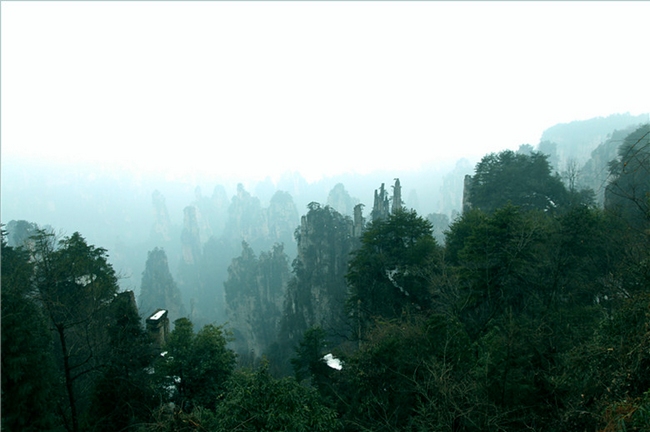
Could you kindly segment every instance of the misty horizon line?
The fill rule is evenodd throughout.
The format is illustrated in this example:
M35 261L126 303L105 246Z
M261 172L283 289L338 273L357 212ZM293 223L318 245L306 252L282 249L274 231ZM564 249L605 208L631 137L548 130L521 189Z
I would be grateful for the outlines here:
M11 170L18 169L36 169L36 175L43 174L47 171L63 174L72 178L77 177L85 177L89 181L111 179L126 181L131 180L148 183L157 181L181 184L187 186L201 187L209 183L216 185L230 186L236 188L238 184L242 184L245 188L254 187L259 184L266 184L271 183L276 186L288 180L302 180L308 185L312 185L329 182L340 178L353 178L387 176L391 179L396 177L423 174L429 172L440 174L450 171L460 162L467 162L474 165L485 155L508 149L504 149L493 152L486 153L481 157L470 155L451 160L436 160L428 161L418 166L405 168L378 167L364 170L348 170L323 174L319 176L310 176L298 168L294 169L288 169L276 174L267 174L260 176L244 175L240 176L222 175L217 172L211 173L197 171L178 174L172 174L163 171L145 170L136 170L128 167L111 164L87 162L77 162L65 163L44 161L37 158L13 157L8 161L3 162L3 167ZM29 175L34 175L33 170Z

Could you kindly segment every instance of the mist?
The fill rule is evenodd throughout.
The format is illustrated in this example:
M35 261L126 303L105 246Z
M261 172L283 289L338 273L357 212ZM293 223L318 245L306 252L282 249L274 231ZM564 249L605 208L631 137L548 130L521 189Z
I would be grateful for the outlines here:
M402 199L406 208L411 208L424 216L435 214L442 215L450 221L462 212L463 178L473 173L477 158L461 158L453 162L433 164L410 170L377 170L366 174L352 173L330 176L309 182L297 171L284 173L276 179L222 178L216 172L211 180L204 175L170 178L164 175L111 169L105 166L88 164L49 164L25 159L3 158L2 175L2 224L14 220L23 220L50 227L58 234L64 236L79 230L90 243L109 249L110 260L121 276L120 286L138 293L147 252L155 247L166 247L172 272L176 272L181 255L181 234L184 222L184 209L189 206L200 206L199 202L220 199L220 209L203 222L208 227L202 234L202 247L211 236L220 237L228 221L228 209L240 186L259 202L260 208L267 208L277 191L288 192L299 215L306 213L308 204L312 202L329 205L348 216L352 217L352 207L343 208L335 202L329 203L330 194L337 185L342 185L352 204L364 204L366 216L371 209L374 191L383 183L389 188L395 178L399 178L403 188ZM595 167L590 155L618 130L624 131L647 120L649 115L616 114L606 117L551 125L531 148L548 153L556 171L560 174L571 160L592 170L592 182L604 181L605 166ZM162 197L169 217L168 233L163 243L155 235L156 212L153 200L154 193ZM300 221L296 218L292 223L297 227ZM233 256L226 259L225 266Z

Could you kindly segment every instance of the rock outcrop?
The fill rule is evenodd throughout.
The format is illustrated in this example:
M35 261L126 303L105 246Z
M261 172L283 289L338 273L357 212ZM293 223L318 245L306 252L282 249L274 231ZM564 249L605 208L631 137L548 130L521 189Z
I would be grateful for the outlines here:
M240 358L258 359L276 339L278 333L286 284L290 277L288 259L281 244L277 244L268 252L262 252L258 258L247 243L243 241L241 255L233 260L228 269L228 278L224 284L227 305L228 325L233 332L234 338L234 350L239 354Z
M393 186L393 196L389 197L388 191L386 191L384 183L382 183L379 190L375 190L374 197L373 209L371 214L372 220L382 220L387 218L391 212L395 213L403 208L403 202L401 198L401 185L399 180L397 177Z
M358 200L352 198L342 183L337 183L334 187L328 194L327 205L344 215L348 216L352 216L356 205L358 204Z
M153 218L154 220L151 232L151 240L158 244L163 244L169 242L171 239L171 223L164 196L157 190L155 190L152 195Z
M233 259L240 255L242 242L246 243L254 253L271 250L277 244L283 245L283 252L295 257L296 249L293 233L298 223L298 212L289 193L279 191L274 194L267 208L262 207L258 198L253 196L240 184L226 211L223 210L223 199L221 188L216 188L211 200L201 196L197 190L195 205L185 208L185 222L182 236L183 254L179 269L179 286L185 297L189 299L191 317L194 323L198 326L214 322L221 323L229 319L224 284L228 277L228 269ZM213 219L217 212L226 213L227 217L222 228L218 228L216 221L209 222L210 229L214 232L218 229L222 233L205 239L200 233L208 231L201 228L201 220L206 221ZM199 207L207 209L208 217L200 212Z
M302 217L300 226L296 233L299 254L293 264L293 276L288 283L280 339L292 345L300 341L305 330L318 325L332 335L342 335L347 331L346 318L344 313L348 292L345 277L351 252L358 247L359 239L354 236L354 224L352 219L339 213L330 207L322 207L317 203L311 203L309 212Z
M158 309L164 309L168 311L169 317L172 321L178 318L186 316L186 312L181 298L181 294L169 270L167 255L163 249L156 248L148 253L148 257L142 277L140 292L138 299L138 305L140 313L147 317L154 313Z

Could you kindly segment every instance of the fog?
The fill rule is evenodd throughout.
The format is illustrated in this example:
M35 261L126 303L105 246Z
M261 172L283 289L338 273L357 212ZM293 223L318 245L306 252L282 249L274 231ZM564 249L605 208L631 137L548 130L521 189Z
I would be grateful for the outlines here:
M362 203L368 216L376 189L400 178L404 205L440 222L435 237L441 242L443 227L461 211L464 178L484 155L526 145L547 152L560 174L571 160L586 167L593 151L616 131L647 120L650 96L645 71L630 60L646 50L645 20L650 4L462 3L447 2L367 3L258 3L2 2L2 224L25 219L64 236L78 231L92 244L107 249L124 288L138 292L148 252L157 246L166 249L171 273L177 278L183 253L183 230L198 230L195 248L210 246L233 256L221 256L217 278L224 278L230 260L240 252L242 212L252 211L271 225L272 213L282 211L282 224L249 235L257 255L281 239L289 239L312 201L328 205L351 217L351 205ZM589 165L591 183L604 182L601 160ZM188 221L187 206L197 209L196 221ZM277 191L289 193L292 205L276 196ZM341 183L346 190L331 198L330 193ZM569 125L586 121L576 133ZM295 245L285 244L291 260Z
M342 184L353 201L372 208L373 193L382 183L391 184L394 178L399 177L404 185L404 200L406 205L425 215L429 213L446 213L449 217L454 210L459 211L462 188L443 194L441 188L445 180L456 179L457 186L462 184L462 177L466 170L454 171L452 167L436 167L415 171L379 171L367 174L352 174L328 177L310 183L297 172L287 172L275 182L270 177L262 181L233 178L225 181L217 178L212 182L194 183L151 175L140 175L127 171L108 171L85 165L68 165L46 164L22 160L2 165L2 221L23 220L35 223L42 227L49 226L59 235L64 236L79 231L92 244L108 249L112 261L123 278L121 284L124 289L138 290L147 250L163 244L157 244L151 239L155 218L152 194L157 191L164 199L171 225L170 261L173 272L180 256L180 235L183 225L183 208L195 204L199 198L211 198L216 188L225 192L229 204L240 182L250 194L259 199L262 207L267 207L273 195L278 191L285 191L290 194L300 214L306 213L308 204L314 201L326 205L331 191L338 184ZM465 160L460 162L461 167L470 168L470 163ZM225 224L227 215L219 223Z
M344 430L482 430L489 429L608 430L614 424L639 430L648 423L648 316L650 101L647 68L649 2L166 2L1 1L0 8L0 225L2 229L2 427L13 430L149 430L190 425L195 429Z
M329 205L351 218L353 205L359 203L365 205L364 216L368 217L372 208L374 192L383 182L388 189L395 178L399 178L403 187L402 197L405 207L414 209L423 216L438 214L450 222L462 211L463 181L466 174L472 174L478 159L459 158L455 163L433 164L410 170L377 170L366 174L352 173L325 177L309 182L298 172L287 172L275 179L255 180L243 177L222 178L216 172L211 181L188 177L176 179L150 173L140 174L127 170L111 170L89 164L48 164L25 159L12 159L10 164L3 160L2 173L2 224L15 220L25 220L43 227L51 227L60 237L79 231L90 243L108 250L111 261L121 277L121 287L138 293L148 251L160 246L166 250L172 275L177 276L182 253L181 236L184 226L184 208L193 206L199 209L202 246L212 237L219 238L234 216L228 214L239 186L257 200L261 208L268 208L275 192L282 191L290 195L299 216L306 213L308 204L312 202ZM548 126L531 149L555 152L550 157L556 171L560 174L570 160L577 161L580 167L594 163L588 156L601 144L612 138L612 133L640 124L648 120L648 115L615 114L611 116ZM156 231L157 218L154 193L162 197L169 219L167 231L162 238ZM351 203L347 208L339 202L330 202L330 195L337 185L342 185ZM224 257L222 273L239 251L235 244L231 257ZM205 205L220 207L209 214L200 214L207 211ZM287 252L294 251L292 245L284 245ZM300 222L296 217L293 227L297 228ZM607 174L601 165L600 174ZM442 240L440 231L437 239Z

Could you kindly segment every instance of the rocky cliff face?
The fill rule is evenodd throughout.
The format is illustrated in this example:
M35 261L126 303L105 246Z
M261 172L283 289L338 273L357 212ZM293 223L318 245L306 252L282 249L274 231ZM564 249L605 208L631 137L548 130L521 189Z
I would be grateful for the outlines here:
M180 292L169 270L167 256L164 250L156 248L149 252L144 272L142 276L140 294L138 300L139 310L142 315L147 317L159 308L168 310L169 317L172 321L178 318L186 316L186 311L182 302Z
M228 278L224 284L225 290L229 326L235 336L234 349L243 358L249 357L258 358L275 341L278 334L285 288L290 275L289 270L288 258L281 244L277 244L268 252L264 252L257 258L254 252L247 243L243 242L241 255L233 260L228 269Z
M291 256L295 256L296 252L296 246L294 234L299 218L298 212L290 194L286 192L278 191L273 196L270 201L269 207L264 211L264 220L266 228L264 233L266 237L267 250L272 244L279 243L284 245L284 251Z
M251 196L240 183L237 189L237 194L233 197L228 210L228 217L222 237L223 241L230 245L233 252L231 258L238 255L243 240L255 251L269 250L275 243L283 243L288 254L295 250L293 233L299 221L298 213L292 198L288 193L280 191L276 192L271 199L268 208L263 208L258 198Z
M157 190L152 193L153 216L154 220L151 232L151 237L152 241L158 244L163 244L169 242L171 239L171 223L164 196Z
M359 200L351 197L342 183L337 183L334 187L328 194L327 205L343 215L352 216L354 211L355 206L359 203Z
M472 190L471 186L472 182L472 176L468 174L464 178L463 186L462 203L462 212L464 213L469 211L472 207Z
M633 126L622 130L617 130L612 133L610 138L600 144L597 148L592 151L590 159L583 166L578 173L577 183L579 188L591 188L595 193L596 201L600 206L604 206L605 192L609 175L609 163L617 158L618 154L617 152L619 147L625 138L637 128Z
M187 299L189 310L189 316L196 325L201 326L210 322L209 316L214 314L215 295L206 291L203 281L203 245L199 220L202 220L200 213L196 206L192 205L184 208L184 216L183 229L181 235L181 246L182 254L178 269L178 285L183 295Z
M262 207L258 198L253 196L240 184L228 207L224 210L222 188L216 188L211 199L204 198L197 190L195 203L185 209L185 219L182 237L183 256L179 269L179 286L189 301L191 317L197 326L213 322L221 323L230 319L227 310L224 282L228 279L228 268L234 258L239 256L242 250L241 246L244 241L254 254L272 249L278 244L283 244L283 252L295 256L296 247L293 233L298 223L298 213L291 196L285 192L276 192L267 208ZM227 214L227 217L219 228L219 213ZM204 233L221 231L220 235L213 235L206 239Z
M181 236L183 262L187 265L193 265L199 261L201 253L201 239L196 206L189 206L184 209L184 217L183 230Z
M264 231L266 230L262 208L259 199L252 196L240 183L237 187L236 195L232 199L228 211L228 217L223 237L235 245L239 245L242 240L248 243L254 250L259 248L261 240L265 237Z
M463 211L464 205L463 199L465 186L465 177L474 173L474 166L465 158L458 160L453 170L444 176L442 180L442 185L439 190L440 201L441 203L440 212L450 216L452 220L455 213Z
M401 198L401 185L400 181L397 177L393 186L393 194L390 198L388 192L385 187L383 182L378 190L375 190L373 208L371 215L373 220L387 219L391 212L395 213L403 208L403 202Z
M386 191L384 183L382 183L379 190L375 190L374 195L373 205L373 209L371 215L372 220L378 220L387 218L390 212L388 192Z
M223 232L227 218L227 213L229 202L224 186L218 185L215 188L211 197L203 195L200 187L195 188L195 200L192 205L197 209L197 220L200 237L205 241L213 236L220 237Z
M304 331L313 326L319 326L333 335L340 335L346 332L346 317L342 315L348 291L345 279L350 253L358 247L359 239L354 236L354 224L352 219L339 213L330 207L322 207L317 203L311 203L309 212L302 217L300 226L296 233L298 245L298 255L293 264L293 276L288 283L280 339L295 344L300 340Z
M544 131L540 140L540 144L546 142L547 148L537 146L539 150L550 156L549 160L553 165L556 171L561 172L566 168L567 161L575 161L580 166L584 165L591 156L591 152L602 143L609 139L614 130L627 128L633 126L637 127L648 120L648 114L633 116L627 113L594 118L590 119L555 125ZM553 146L555 154L549 154L548 150Z

